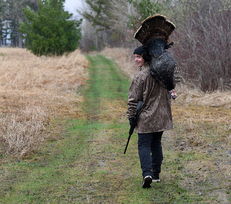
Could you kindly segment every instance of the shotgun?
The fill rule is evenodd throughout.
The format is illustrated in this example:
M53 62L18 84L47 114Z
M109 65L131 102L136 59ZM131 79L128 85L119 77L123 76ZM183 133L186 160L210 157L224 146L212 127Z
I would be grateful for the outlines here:
M130 140L132 133L133 135L134 127L130 127L129 134L129 135L126 146L124 151L124 155L125 154ZM136 122L138 118L138 112L142 105L142 101L139 101L137 106L137 110L135 116Z

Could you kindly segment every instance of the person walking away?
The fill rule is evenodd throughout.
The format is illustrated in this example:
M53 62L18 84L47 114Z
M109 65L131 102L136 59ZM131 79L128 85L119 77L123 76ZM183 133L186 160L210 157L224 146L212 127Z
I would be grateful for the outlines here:
M162 145L161 142L163 132L173 128L171 108L171 94L174 90L173 80L169 74L170 78L166 80L165 73L157 72L161 76L153 76L152 71L153 69L155 71L159 69L168 71L172 69L173 64L171 56L166 55L165 49L167 46L167 39L161 35L153 35L151 39L151 46L144 46L147 44L142 41L144 39L139 39L140 36L134 35L142 42L143 46L140 46L134 50L135 61L140 70L132 81L129 89L128 104L128 109L126 113L129 120L130 126L135 127L135 132L138 133L138 150L142 173L143 181L142 188L150 188L152 182L160 182L159 174L161 173L161 167L163 159ZM142 101L142 105L138 113L138 122L134 118L139 100ZM164 57L164 62L161 61L164 53L167 57L167 61ZM161 67L156 67L162 64L165 64ZM137 32L140 33L140 28ZM159 79L162 77L163 81ZM168 64L168 59L170 60Z

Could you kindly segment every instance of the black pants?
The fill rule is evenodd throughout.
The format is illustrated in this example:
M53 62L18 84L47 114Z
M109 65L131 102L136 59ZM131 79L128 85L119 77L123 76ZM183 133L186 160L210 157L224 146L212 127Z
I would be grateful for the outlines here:
M138 134L138 149L141 166L143 178L144 177L150 175L151 177L154 171L156 173L160 173L161 171L161 166L163 158L162 148L161 144L161 140L163 132L155 132L157 133Z

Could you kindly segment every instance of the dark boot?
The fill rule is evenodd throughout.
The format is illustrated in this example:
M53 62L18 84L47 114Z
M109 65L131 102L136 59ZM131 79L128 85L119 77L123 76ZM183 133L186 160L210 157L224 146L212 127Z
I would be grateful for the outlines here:
M152 182L160 182L159 175L159 173L154 173L156 172L153 173Z
M152 177L150 176L145 176L145 178L143 180L142 188L150 188L151 186L152 181Z

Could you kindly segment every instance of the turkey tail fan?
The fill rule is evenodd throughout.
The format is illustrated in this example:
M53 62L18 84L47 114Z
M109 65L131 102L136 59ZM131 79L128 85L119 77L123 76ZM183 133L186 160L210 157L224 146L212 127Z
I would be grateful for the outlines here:
M175 28L175 25L166 19L166 17L162 15L157 14L157 15L152 16L145 19L141 24L141 25L134 35L135 38L144 45L154 37L157 36L164 36L165 40L168 41L168 39L172 32Z
M151 76L155 79L165 88L170 91L175 88L174 72L175 66L175 62L170 52L165 50L172 46L175 43L169 43L169 37L175 28L175 25L171 22L167 20L165 16L164 16L158 14L153 16L149 17L142 22L140 27L136 32L134 36L138 41L142 44L145 51L145 55L150 67L150 72Z
M165 30L167 33L169 37L175 28L175 25L171 22L167 20L166 23L166 28Z

